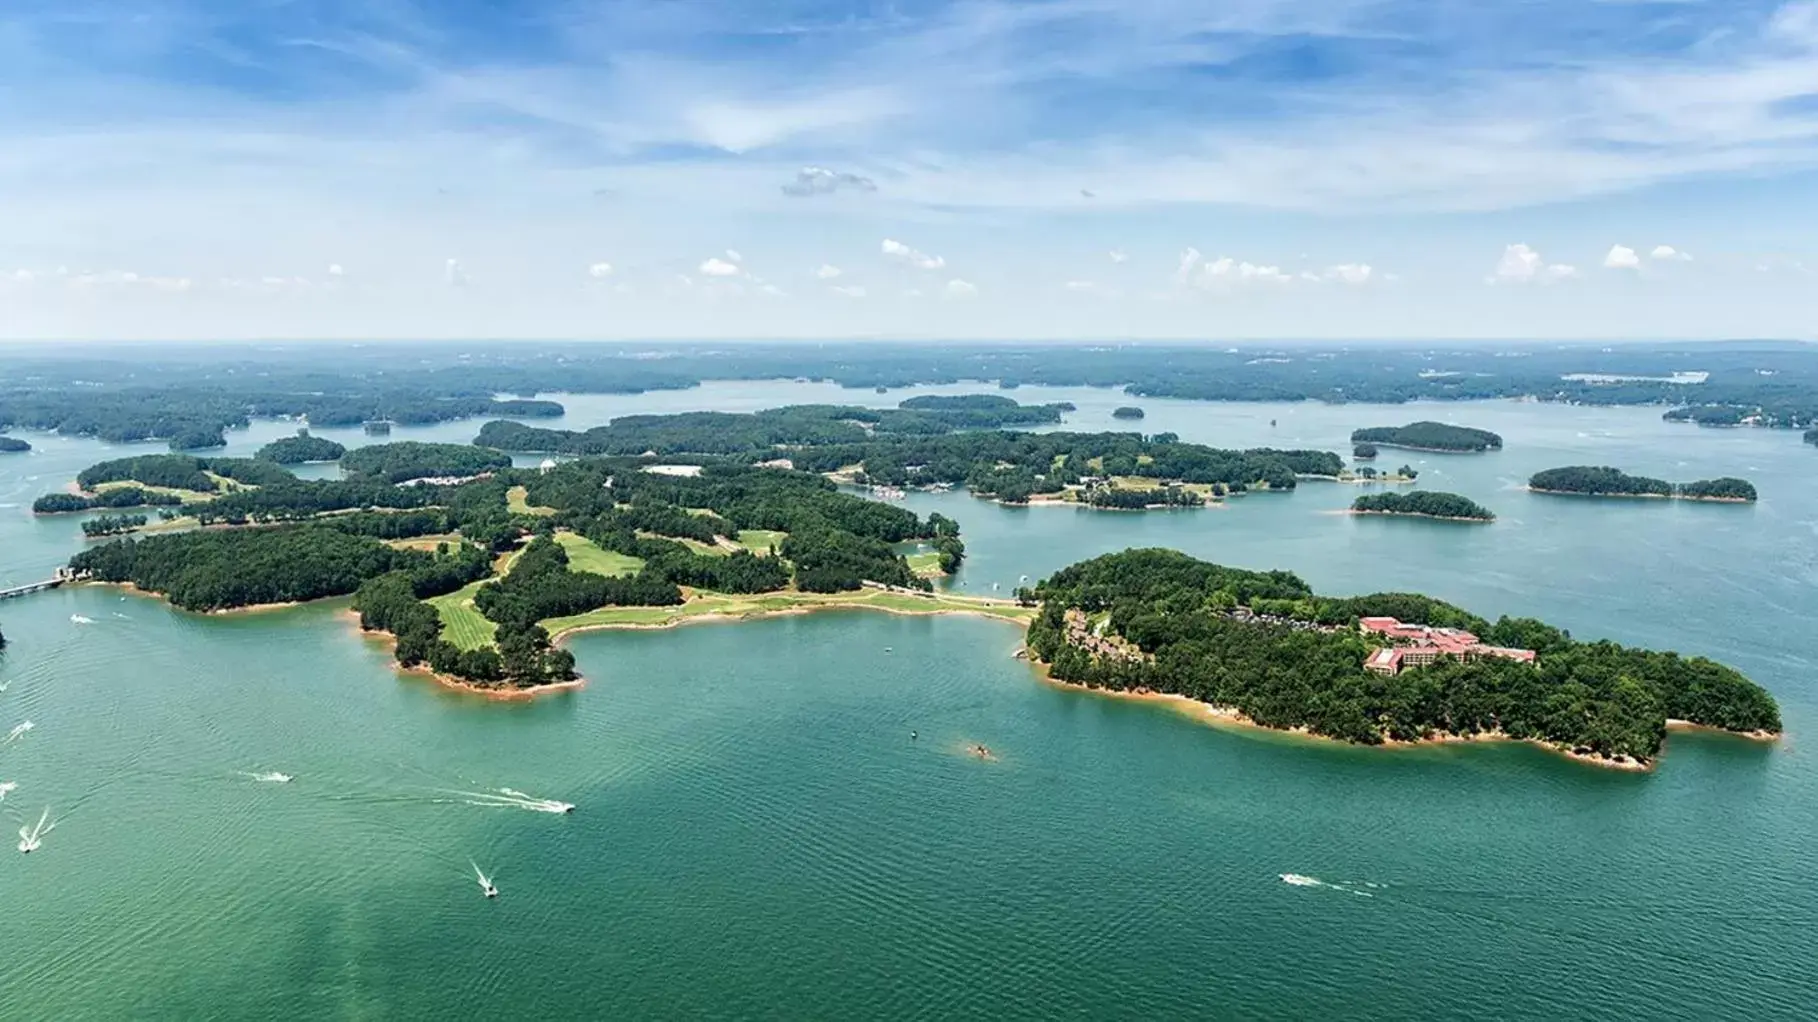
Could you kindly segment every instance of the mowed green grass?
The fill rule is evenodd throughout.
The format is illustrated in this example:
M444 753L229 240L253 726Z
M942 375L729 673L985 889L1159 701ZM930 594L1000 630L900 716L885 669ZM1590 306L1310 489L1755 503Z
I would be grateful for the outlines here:
M634 574L642 568L644 563L642 559L606 550L589 540L577 534L566 532L557 532L554 537L567 553L571 570L613 576Z
M732 595L702 592L691 593L684 605L669 607L607 607L573 616L549 619L541 623L553 637L580 628L662 626L711 615L741 617L826 608L847 608L883 610L905 613L973 612L1025 624L1034 617L1035 610L1004 601L936 594L925 597L868 589L851 592L829 594L786 592L757 595Z
M484 580L470 584L455 592L427 600L436 609L443 623L442 637L457 648L464 650L476 649L491 645L495 640L496 625L480 613L473 603L473 599L479 588L491 580Z
M555 513L555 509L546 507L529 505L527 498L527 487L521 486L513 486L507 492L508 510L513 513L540 516L547 516Z
M773 546L779 549L788 533L777 530L741 530L736 539L737 543L747 549L759 554L768 554Z

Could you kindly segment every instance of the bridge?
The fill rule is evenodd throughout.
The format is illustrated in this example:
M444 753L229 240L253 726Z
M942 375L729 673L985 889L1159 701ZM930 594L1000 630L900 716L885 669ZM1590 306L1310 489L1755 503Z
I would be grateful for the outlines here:
M9 599L56 588L67 582L75 580L77 576L68 567L60 567L52 578L16 586L0 589L0 600Z

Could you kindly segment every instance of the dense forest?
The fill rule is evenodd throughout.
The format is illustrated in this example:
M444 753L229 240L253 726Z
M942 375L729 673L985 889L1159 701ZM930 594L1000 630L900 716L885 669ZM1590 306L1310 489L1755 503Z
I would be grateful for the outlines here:
M255 605L309 600L352 593L366 580L393 570L416 568L433 559L431 554L391 548L378 540L312 524L268 529L204 530L112 542L80 553L70 560L70 568L103 582L130 583L143 590L165 595L174 605L188 610L207 611Z
M548 417L563 411L554 401L495 400L494 393L624 393L692 387L706 380L824 379L855 390L987 380L1008 391L1023 385L1120 387L1132 395L1235 401L1403 402L1521 397L1595 405L1657 405L1701 409L1690 421L1731 420L1804 430L1818 424L1818 368L1807 345L1752 342L1720 344L1439 348L1424 346L1370 348L1180 345L1123 346L842 344L670 345L655 359L648 344L447 345L314 345L229 357L208 346L165 348L155 358L130 348L96 347L75 355L7 355L0 363L0 427L37 428L116 441L162 439L219 446L224 430L245 426L250 419L286 416L326 428L382 419L415 425L475 417ZM1707 373L1702 383L1675 382L1674 372Z
M1675 484L1656 478L1631 475L1609 466L1569 466L1540 471L1530 477L1529 488L1538 492L1602 496L1662 497L1683 499L1752 502L1757 499L1757 491L1749 481L1728 477Z
M265 445L255 454L255 459L282 464L298 464L310 462L326 462L339 460L347 449L337 442L323 438L311 436L304 431L294 436L281 438Z
M442 477L465 477L509 467L511 463L510 456L472 445L402 441L356 448L340 458L343 475L349 480L397 483L418 479Z
M1405 493L1386 493L1362 495L1355 499L1351 508L1352 512L1468 520L1487 522L1494 521L1495 515L1490 510L1460 495L1438 491L1417 490Z
M1589 755L1650 760L1659 752L1668 717L1741 732L1780 732L1780 715L1772 697L1737 671L1703 658L1633 649L1609 642L1584 643L1537 620L1503 618L1492 625L1458 607L1415 594L1389 594L1335 599L1316 595L1298 577L1286 572L1253 572L1213 565L1173 551L1149 549L1106 555L1062 569L1027 595L1042 605L1029 633L1029 647L1060 680L1101 688L1175 693L1237 710L1264 727L1305 728L1316 734L1364 744L1452 735L1495 734L1542 741ZM1469 628L1489 643L1537 650L1537 666L1492 657L1463 662L1448 659L1385 677L1361 668L1373 644L1354 628L1358 616L1388 615L1413 623ZM1071 609L1106 620L1108 634L1131 645L1127 656L1088 651L1068 630L1066 615Z
M81 471L76 481L83 490L92 490L103 483L129 481L145 485L210 493L233 487L222 484L216 477L247 485L264 485L295 480L290 472L270 462L239 458L214 458L177 454L134 456L100 462Z
M1370 460L1378 457L1379 449L1375 444L1367 443L1355 443L1353 449L1353 458L1359 460Z
M1484 430L1430 421L1421 421L1398 427L1381 427L1356 429L1350 438L1356 444L1394 447L1443 452L1479 452L1502 449L1503 441L1498 434Z
M1109 483L1087 487L1085 503L1096 508L1126 510L1166 507L1204 507L1205 499L1196 492L1174 485L1149 488L1125 488Z
M148 490L135 484L104 489L92 497L64 492L55 492L42 495L34 500L32 508L34 513L43 514L63 513L102 508L112 509L157 506L175 506L182 503L182 497L174 493Z
M27 441L14 437L0 435L0 453L12 453L25 452L31 450L31 444Z
M1134 406L1121 406L1113 410L1111 417L1122 420L1139 420L1145 418L1145 413L1142 408Z

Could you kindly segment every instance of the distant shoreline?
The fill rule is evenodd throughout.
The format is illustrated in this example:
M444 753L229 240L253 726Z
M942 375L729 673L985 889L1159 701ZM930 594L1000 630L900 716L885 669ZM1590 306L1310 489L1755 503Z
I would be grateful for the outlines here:
M1385 441L1356 441L1364 443L1369 443L1380 449L1397 449L1428 453L1447 454L1482 454L1502 450L1496 447L1486 448L1446 448L1424 447Z

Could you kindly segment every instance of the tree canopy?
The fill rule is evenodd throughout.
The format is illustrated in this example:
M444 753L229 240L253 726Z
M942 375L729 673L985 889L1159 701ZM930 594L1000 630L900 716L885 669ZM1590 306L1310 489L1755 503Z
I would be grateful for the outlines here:
M1675 484L1656 478L1632 475L1610 466L1567 466L1542 471L1530 476L1529 487L1538 492L1609 496L1671 497L1696 500L1728 500L1752 502L1758 498L1754 486L1746 480L1729 477Z
M418 479L445 477L466 477L511 466L510 457L497 451L471 445L409 441L399 441L356 448L341 457L342 472L348 480L397 483Z
M1410 492L1370 494L1357 497L1351 506L1354 512L1454 519L1465 519L1488 522L1495 519L1494 512L1461 495L1439 491L1418 490Z
M1501 449L1504 443L1498 434L1485 430L1430 421L1421 421L1398 427L1379 427L1356 429L1350 437L1354 443L1448 452L1478 452Z
M282 464L294 464L339 460L346 451L345 447L337 442L305 433L297 435L281 438L265 445L255 455L255 459Z

